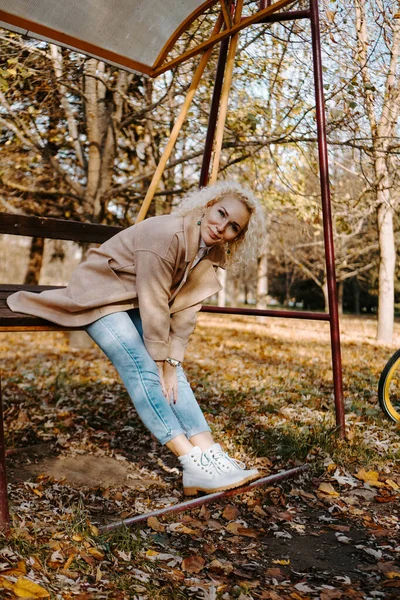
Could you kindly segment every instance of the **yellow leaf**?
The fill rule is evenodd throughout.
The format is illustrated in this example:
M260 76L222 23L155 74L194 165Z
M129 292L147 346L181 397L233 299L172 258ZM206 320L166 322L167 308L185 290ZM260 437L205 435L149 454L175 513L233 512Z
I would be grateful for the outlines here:
M318 487L318 491L330 496L337 497L341 495L335 490L331 484L326 482L322 482Z
M76 542L78 542L82 541L83 538L82 535L78 534L74 534L72 537L72 540Z
M67 560L63 566L63 568L65 571L68 570L72 563L75 557L75 554L72 553Z
M158 556L159 552L149 549L148 551L147 549L146 556Z
M386 479L385 482L388 486L395 490L396 490L400 489L399 485L397 483L390 479Z
M180 533L192 535L197 533L196 530L193 529L186 526L182 523L178 523L176 527L173 528L173 532L178 533Z
M12 590L15 595L19 598L27 598L34 599L49 598L50 596L49 592L39 585L24 577L20 577L15 584L12 584Z
M378 481L379 473L375 471L366 471L362 468L356 475L357 478L363 481L367 484L376 487L383 487L384 485L382 482Z
M290 564L290 560L288 558L287 560L283 559L281 560L272 560L272 563L275 564L284 565L288 565Z
M89 548L88 551L88 553L98 560L103 560L105 556L104 553L95 548Z
M400 572L398 571L387 571L389 572L385 572L385 577L390 578L388 579L393 579L400 578Z

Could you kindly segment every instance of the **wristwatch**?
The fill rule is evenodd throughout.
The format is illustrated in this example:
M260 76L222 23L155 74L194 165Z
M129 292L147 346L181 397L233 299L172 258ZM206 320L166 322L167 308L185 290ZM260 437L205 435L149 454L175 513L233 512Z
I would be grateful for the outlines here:
M170 357L167 357L165 360L172 366L177 367L181 365L181 362L177 360Z

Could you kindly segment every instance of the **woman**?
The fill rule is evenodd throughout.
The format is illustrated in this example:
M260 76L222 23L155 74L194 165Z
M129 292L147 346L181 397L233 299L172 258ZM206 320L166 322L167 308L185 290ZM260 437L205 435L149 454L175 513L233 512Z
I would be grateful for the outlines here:
M223 267L226 263L240 260L252 248L262 229L262 210L251 193L236 183L225 181L190 194L173 214L150 218L119 233L98 248L89 250L86 260L79 265L66 288L41 293L19 292L8 297L8 305L12 310L38 316L70 328L83 326L116 367L141 419L153 435L177 456L183 468L183 486L185 495L192 495L200 491L209 493L237 487L259 477L258 470L245 468L243 464L229 457L214 440L209 427L188 383L181 365L187 344L203 301L221 289L216 273L218 267Z

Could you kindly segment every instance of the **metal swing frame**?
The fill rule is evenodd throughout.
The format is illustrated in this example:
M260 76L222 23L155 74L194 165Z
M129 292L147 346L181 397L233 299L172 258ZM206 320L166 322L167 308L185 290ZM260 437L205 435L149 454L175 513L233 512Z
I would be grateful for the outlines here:
M120 66L133 70L139 69L142 73L154 77L174 67L196 54L204 52L182 109L142 206L139 219L144 218L187 113L194 94L215 45L221 42L200 178L200 187L209 183L211 159L215 145L221 149L224 116L219 120L221 102L226 104L228 95L238 34L243 29L254 24L266 22L271 23L301 19L310 19L311 29L319 166L327 283L329 304L329 313L324 313L204 306L201 310L214 313L317 320L330 322L330 333L337 434L345 439L345 414L344 407L338 307L337 297L329 173L321 51L318 0L309 0L309 9L280 11L295 0L260 0L258 13L249 17L241 18L242 0L238 0L233 17L231 0L220 0L221 10L209 39L169 62L165 60L175 42L201 12L196 11L182 23L173 37L163 49L152 68L106 51L101 54L101 58L112 62L117 59ZM3 422L0 391L0 529L7 530L9 526ZM215 494L164 509L161 513L176 512L213 501ZM295 476L306 470L305 466L284 472L259 480L258 485ZM0 10L0 20L16 27L24 27L31 22L10 15ZM36 33L57 40L61 44L78 47L75 40L50 35L44 26L36 26ZM79 49L90 54L99 56L99 50L81 41ZM218 498L246 491L248 487L217 493ZM104 529L108 530L124 524L140 523L147 515L131 519L132 523L118 523ZM214 158L211 180L215 179L219 159L218 152ZM210 7L215 2L209 2Z

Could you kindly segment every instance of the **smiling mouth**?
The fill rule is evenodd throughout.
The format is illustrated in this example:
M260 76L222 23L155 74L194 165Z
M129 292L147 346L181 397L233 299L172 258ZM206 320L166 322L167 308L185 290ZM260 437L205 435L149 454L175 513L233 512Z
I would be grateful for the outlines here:
M215 241L219 241L220 239L220 237L214 233L210 228L209 230L209 234L212 240Z

